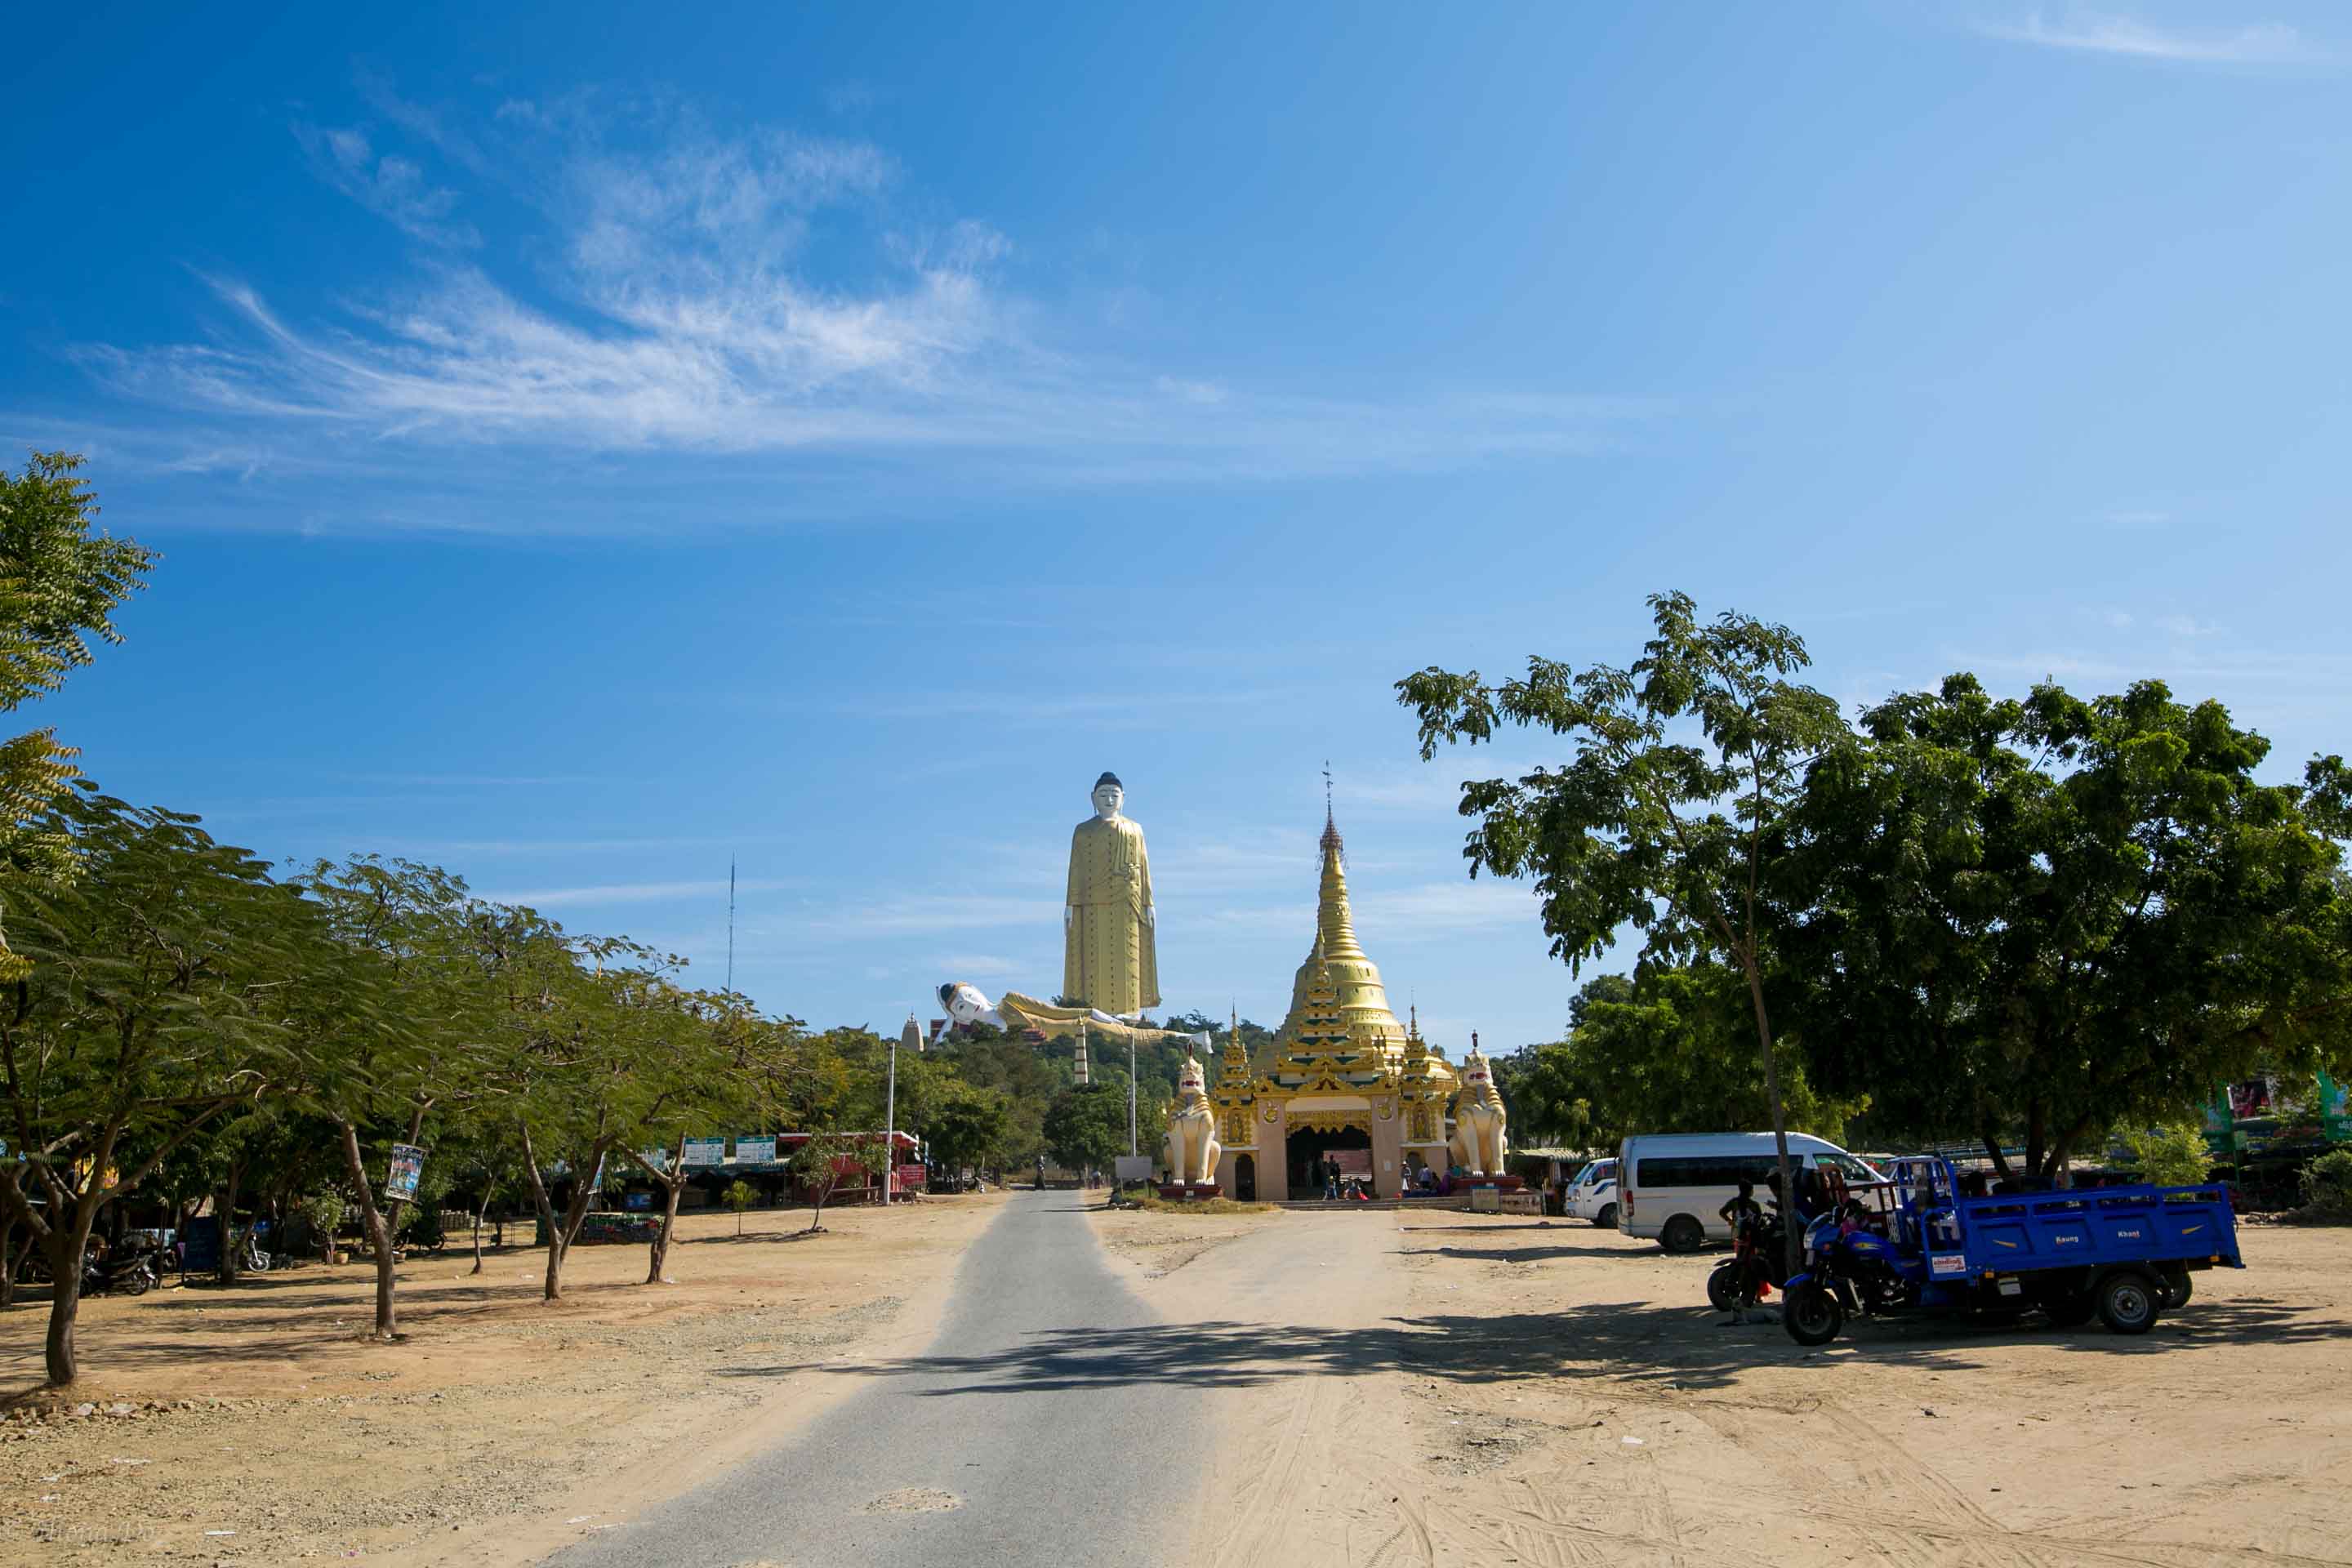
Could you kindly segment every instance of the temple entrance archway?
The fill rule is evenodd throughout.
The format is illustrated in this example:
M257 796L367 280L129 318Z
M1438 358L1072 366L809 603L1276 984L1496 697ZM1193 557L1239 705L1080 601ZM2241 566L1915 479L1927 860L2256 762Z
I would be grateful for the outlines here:
M1234 1168L1234 1181L1235 1200L1243 1202L1254 1202L1256 1198L1256 1173L1254 1154L1243 1153L1236 1158Z
M1372 1146L1369 1127L1351 1124L1333 1129L1302 1129L1290 1132L1286 1140L1286 1159L1290 1194L1294 1199L1320 1197L1325 1188L1319 1167L1326 1154L1338 1151L1364 1151L1366 1162L1345 1162L1362 1173Z

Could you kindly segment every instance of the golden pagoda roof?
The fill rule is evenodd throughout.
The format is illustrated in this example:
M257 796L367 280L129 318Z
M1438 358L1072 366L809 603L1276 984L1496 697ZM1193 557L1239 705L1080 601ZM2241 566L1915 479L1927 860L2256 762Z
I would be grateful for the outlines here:
M1384 1069L1402 1061L1408 1033L1391 1010L1378 967L1364 952L1355 932L1344 869L1344 845L1328 805L1327 823L1320 840L1321 866L1317 931L1307 956L1297 971L1289 1010L1263 1066L1270 1069L1280 1056L1296 1055L1303 1045L1321 1055L1343 1033L1347 1041L1378 1059Z

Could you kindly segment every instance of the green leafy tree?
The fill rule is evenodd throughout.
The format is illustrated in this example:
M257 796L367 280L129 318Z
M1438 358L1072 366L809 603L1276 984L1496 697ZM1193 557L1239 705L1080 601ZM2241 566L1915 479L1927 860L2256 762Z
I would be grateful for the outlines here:
M1117 1156L1127 1152L1127 1090L1123 1079L1115 1084L1108 1081L1067 1089L1055 1099L1044 1116L1042 1129L1046 1149L1055 1163L1067 1169L1109 1168Z
M757 1201L757 1192L750 1184L739 1179L730 1184L722 1195L722 1201L727 1208L735 1215L737 1222L737 1237L742 1236L742 1216Z
M2180 1121L2148 1129L2127 1129L2120 1136L2142 1181L2166 1186L2191 1185L2207 1181L2210 1173L2210 1158L2200 1123Z
M98 510L88 482L76 477L83 459L62 452L34 452L21 472L0 471L0 711L56 689L71 670L91 662L90 639L119 643L111 614L130 595L143 587L153 552L90 529ZM76 847L69 825L54 811L76 775L73 749L60 745L46 727L0 742L0 895L55 885L71 874ZM20 977L23 963L0 935L0 981Z
M301 984L289 994L288 1023L301 1044L302 1072L288 1090L298 1102L333 1127L374 1262L376 1282L373 1337L386 1342L399 1338L395 1286L404 1201L376 1185L388 1177L394 1143L424 1147L427 1120L440 1106L461 1106L491 1091L491 1062L485 1038L499 1013L474 939L475 908L462 880L434 867L361 856L341 865L320 862L299 885L324 916L327 938L299 950ZM448 1175L427 1160L426 1178L444 1187Z
M252 1102L291 1066L284 1032L274 1017L281 976L269 961L292 931L314 921L310 911L247 852L215 843L191 817L76 791L61 801L56 832L69 839L82 872L69 882L20 892L19 953L34 966L21 973L0 1015L0 1075L4 1075L10 1155L0 1163L0 1200L43 1247L56 1279L46 1350L48 1381L62 1386L79 1375L74 1337L82 1254L100 1210L147 1181L168 1159L233 1108Z
M560 1300L563 1263L591 1209L607 1161L695 1091L666 1071L666 1047L675 1043L680 993L668 978L678 962L618 938L565 938L560 928L527 910L515 910L486 923L509 989L510 1009L505 1052L529 1189L550 1238L543 1299ZM559 1164L571 1182L563 1208L556 1208L547 1177Z
M2270 1065L2293 1073L2345 1061L2352 1037L2352 905L2340 889L2338 847L2321 828L2341 820L2346 777L2336 759L2313 763L2303 787L2256 780L2269 746L2213 702L2181 705L2157 681L2086 701L2048 683L2022 700L1994 700L1971 675L1954 675L1937 691L1899 694L1864 715L1864 732L1821 758L1788 820L1780 942L1790 1002L1819 1080L1832 1092L1869 1094L1875 1125L1903 1136L1978 1136L2007 1175L2006 1137L2022 1134L2028 1175L2059 1183L2071 1155L2117 1126L2183 1119L2218 1084Z
M1001 1149L1011 1122L1009 1101L1002 1091L973 1088L959 1083L937 1100L922 1125L935 1160L951 1173L968 1166L978 1166Z
M2336 1150L2323 1155L2305 1167L2300 1176L2305 1205L2315 1216L2339 1220L2352 1220L2352 1150Z
M1832 699L1789 678L1810 663L1802 640L1787 627L1729 613L1703 624L1686 595L1666 593L1649 599L1655 632L1631 668L1570 666L1531 658L1528 678L1489 686L1480 676L1428 668L1396 683L1400 702L1416 712L1423 760L1442 742L1491 742L1498 725L1539 728L1570 740L1573 754L1563 767L1463 784L1459 812L1477 821L1464 849L1473 873L1533 877L1553 952L1575 969L1606 953L1628 925L1643 934L1644 959L1664 965L1710 956L1730 966L1746 984L1784 1184L1791 1183L1778 1062L1764 984L1770 953L1769 888L1780 828L1811 761L1848 732ZM1789 1237L1792 1273L1798 1238Z
M1748 1000L1743 978L1722 963L1704 962L1681 967L1642 966L1634 975L1598 975L1578 994L1569 1039L1522 1054L1503 1084L1515 1122L1549 1136L1588 1146L1612 1146L1632 1132L1668 1133L1750 1128L1771 1115L1760 1063L1743 1040L1752 1038ZM1846 1121L1863 1107L1822 1097L1811 1085L1798 1044L1784 1034L1774 1041L1789 1126L1842 1142Z
M849 1173L878 1174L886 1168L887 1153L879 1137L828 1131L813 1133L793 1151L787 1165L813 1205L807 1233L822 1232L822 1210Z
M790 1074L790 1062L769 1059L767 1053L789 1050L786 1035L758 1026L746 999L739 995L673 992L667 1013L647 1018L648 1055L627 1082L625 1109L631 1125L619 1148L663 1194L663 1216L649 1249L648 1284L663 1282L681 1195L692 1173L684 1162L686 1138L760 1113L759 1084Z

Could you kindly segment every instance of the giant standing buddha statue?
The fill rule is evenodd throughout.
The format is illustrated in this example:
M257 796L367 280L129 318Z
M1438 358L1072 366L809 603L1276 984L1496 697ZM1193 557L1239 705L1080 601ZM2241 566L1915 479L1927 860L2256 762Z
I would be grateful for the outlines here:
M1096 814L1073 830L1066 905L1065 996L1116 1016L1130 1017L1160 1004L1155 942L1156 920L1146 847L1139 825L1122 815L1123 787L1115 774L1105 771L1091 792Z

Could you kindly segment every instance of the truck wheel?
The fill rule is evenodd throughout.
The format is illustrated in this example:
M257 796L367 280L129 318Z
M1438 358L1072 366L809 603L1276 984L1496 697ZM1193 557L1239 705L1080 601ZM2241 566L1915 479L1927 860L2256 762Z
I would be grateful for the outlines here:
M1597 1228L1616 1229L1618 1215L1617 1204L1612 1203L1604 1205L1595 1216L1592 1223Z
M2115 1271L2101 1281L2095 1291L2098 1315L2112 1331L2126 1334L2146 1333L2155 1325L2162 1306L2162 1287L2154 1278L2136 1268Z
M1674 1253L1688 1253L1696 1251L1705 1241L1704 1228L1698 1220L1689 1215L1677 1215L1669 1219L1662 1228L1660 1243L1666 1251Z
M1809 1283L1786 1296L1782 1306L1783 1323L1790 1338L1799 1344L1810 1347L1825 1344L1835 1339L1843 1328L1843 1309L1833 1294L1818 1284Z
M1737 1275L1738 1266L1735 1260L1724 1260L1711 1270L1706 1282L1706 1292L1711 1305L1717 1311L1731 1311L1738 1304Z
M2185 1268L2174 1264L2160 1270L2159 1277L2163 1289L2162 1310L2175 1311L2189 1300L2193 1293L2192 1278Z

